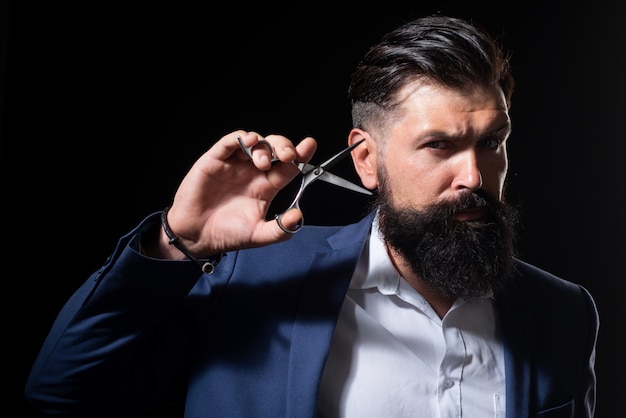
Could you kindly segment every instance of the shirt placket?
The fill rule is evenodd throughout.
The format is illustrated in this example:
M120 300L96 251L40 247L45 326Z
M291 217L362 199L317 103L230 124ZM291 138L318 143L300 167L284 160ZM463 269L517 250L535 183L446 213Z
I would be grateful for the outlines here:
M443 321L442 328L445 346L445 353L442 360L439 371L438 390L439 407L442 418L462 417L461 400L462 393L461 388L463 369L465 359L467 354L462 334L458 328L449 326Z

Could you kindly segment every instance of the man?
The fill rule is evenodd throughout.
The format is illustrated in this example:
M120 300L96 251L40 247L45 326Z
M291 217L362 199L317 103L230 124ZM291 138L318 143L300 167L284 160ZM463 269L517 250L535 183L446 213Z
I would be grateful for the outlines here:
M592 417L595 403L595 347L599 321L594 301L585 289L514 258L515 211L504 201L504 190L508 161L506 147L511 128L509 112L513 83L506 57L487 34L464 20L434 15L408 22L383 38L360 62L350 82L353 127L348 136L353 163L364 187L377 191L376 205L361 222L343 227L301 226L302 211L292 208L277 221L265 219L272 198L298 174L295 162L309 162L317 148L313 137L294 144L285 136L236 131L224 136L199 158L182 181L169 209L149 216L120 241L109 261L86 281L62 309L34 365L26 389L27 398L43 412L93 417L127 416L165 404L184 402L187 417L441 417ZM243 148L251 147L251 160Z

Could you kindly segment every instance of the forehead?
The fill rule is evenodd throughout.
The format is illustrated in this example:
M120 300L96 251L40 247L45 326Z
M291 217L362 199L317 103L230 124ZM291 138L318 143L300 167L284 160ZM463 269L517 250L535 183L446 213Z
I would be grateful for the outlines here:
M398 93L398 106L396 110L398 125L412 124L415 128L428 129L445 129L467 131L499 128L510 123L504 94L499 86L486 86L474 85L461 89L452 88L421 80L417 80L406 85Z

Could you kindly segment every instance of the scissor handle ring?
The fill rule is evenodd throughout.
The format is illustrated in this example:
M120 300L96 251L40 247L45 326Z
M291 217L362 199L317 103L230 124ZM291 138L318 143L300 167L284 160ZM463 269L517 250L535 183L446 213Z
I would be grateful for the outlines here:
M237 139L242 150L243 150L250 160L252 160L252 153L253 149L259 146L266 146L271 154L270 158L272 163L280 162L278 161L280 160L276 157L274 148L268 141L264 139L260 139L257 143L251 146L246 146L243 142L240 135Z
M282 217L284 213L279 214L275 215L275 219L278 225L281 229L282 230L287 233L294 234L300 230L303 225L304 221L302 217L299 222L295 225L295 229L289 229L284 226L281 221Z
M249 148L251 152L255 147L260 146L266 146L269 150L271 154L271 160L274 161L276 160L275 152L273 147L267 140L263 139L261 139L256 144Z

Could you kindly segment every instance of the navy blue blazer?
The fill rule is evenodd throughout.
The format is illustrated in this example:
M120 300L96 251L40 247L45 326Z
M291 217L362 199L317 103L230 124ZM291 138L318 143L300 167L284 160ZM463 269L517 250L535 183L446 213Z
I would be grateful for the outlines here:
M286 242L227 254L212 275L201 275L197 266L189 261L155 260L136 252L136 236L142 229L159 221L157 212L120 240L111 258L76 291L59 314L33 366L25 391L28 401L44 412L87 417L123 417L153 405L185 401L185 417L315 417L318 388L337 317L354 268L369 234L373 213L358 223L342 227L306 226ZM518 260L516 280L495 300L502 323L505 353L507 418L538 417L590 417L595 400L594 358L598 326L597 312L593 299L584 288Z

